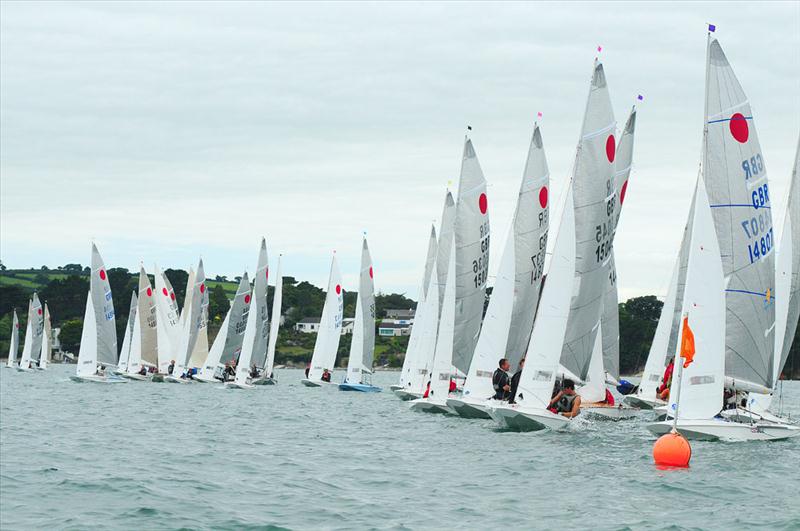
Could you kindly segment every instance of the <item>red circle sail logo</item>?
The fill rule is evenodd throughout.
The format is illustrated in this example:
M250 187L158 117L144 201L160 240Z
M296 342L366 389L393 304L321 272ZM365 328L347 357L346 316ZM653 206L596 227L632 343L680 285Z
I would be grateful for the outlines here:
M488 209L488 201L487 197L485 193L481 193L478 203L479 203L479 206L480 212L485 215Z
M337 284L335 290L337 295L340 295L341 293L341 286Z
M731 116L729 124L730 131L735 140L741 143L747 142L749 135L749 127L746 118L740 113L736 113Z
M545 208L547 206L548 202L548 191L547 187L544 186L540 189L539 194L539 201L541 208Z
M106 280L107 275L106 274L105 270L101 269L99 272L99 275L102 280Z
M615 159L615 153L616 147L614 134L608 136L606 143L606 154L608 159L610 163L613 163Z

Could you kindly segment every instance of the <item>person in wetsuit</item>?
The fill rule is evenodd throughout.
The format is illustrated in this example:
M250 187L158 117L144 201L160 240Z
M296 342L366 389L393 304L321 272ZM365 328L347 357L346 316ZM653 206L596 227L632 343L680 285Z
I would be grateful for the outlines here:
M548 409L554 413L558 413L569 418L574 418L579 414L580 410L581 397L575 392L575 385L573 381L566 378L563 382L561 391L551 400Z
M518 369L512 377L510 383L510 395L508 400L510 404L514 404L517 396L517 392L521 376L524 366L525 362L525 358L522 358L519 363Z
M331 380L331 374L329 370L328 369L324 369L321 379L324 382L330 382Z
M501 400L508 400L511 388L509 382L508 369L509 371L510 365L508 359L503 358L499 360L499 367L493 372L492 380L493 388L495 392L494 399Z
M250 375L251 379L255 379L259 377L259 371L255 363L251 366Z

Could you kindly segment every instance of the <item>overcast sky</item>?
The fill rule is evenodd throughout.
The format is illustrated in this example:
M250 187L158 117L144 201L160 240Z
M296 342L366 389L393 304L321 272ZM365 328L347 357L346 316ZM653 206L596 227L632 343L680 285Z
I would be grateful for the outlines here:
M559 195L572 167L593 60L599 44L619 128L640 93L633 172L615 245L621 298L666 291L700 158L703 115L706 22L711 22L750 100L769 174L776 231L782 223L791 165L800 129L800 3L713 3L419 4L99 3L1 3L0 9L0 258L9 268L87 262L93 237L108 266L187 267L202 254L208 274L237 275L254 269L261 235L266 236L273 268L278 252L284 253L284 272L324 286L332 249L339 257L347 288L355 289L362 232L366 230L375 264L376 289L417 294L431 220L438 218L448 180L457 183L465 125L472 125L476 151L488 181L492 234L491 275L496 269L512 212L536 112L543 112L542 133L551 172L553 198Z

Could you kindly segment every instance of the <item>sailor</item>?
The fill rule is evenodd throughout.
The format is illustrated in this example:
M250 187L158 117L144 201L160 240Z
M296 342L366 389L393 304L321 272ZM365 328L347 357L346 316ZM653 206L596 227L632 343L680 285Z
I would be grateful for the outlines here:
M670 361L665 370L660 387L657 390L657 397L662 400L669 400L669 394L674 367L674 356Z
M575 391L575 385L573 381L569 379L565 379L562 385L562 389L551 401L548 408L554 413L558 413L569 418L575 418L580 412L581 397Z
M509 396L511 388L509 382L508 371L510 367L509 361L505 358L499 359L499 367L494 372L492 379L493 388L495 391L494 399L501 400L507 400Z
M230 362L226 363L225 368L223 372L223 382L228 381L228 377L235 377L235 371L233 367L233 362Z
M256 379L254 378L258 378L259 374L258 368L257 367L255 363L251 366L250 375L250 377Z
M310 370L311 365L308 363L305 369L305 378L308 378Z
M510 391L508 400L510 404L514 404L517 393L519 383L524 366L525 362L525 358L522 358L519 363L518 369L512 377L510 383Z
M146 376L147 374L147 367L143 365L141 365L139 370L138 373L139 375Z
M172 375L175 367L175 360L171 360L169 365L168 368L168 374L171 375Z
M328 369L324 369L321 379L324 382L330 382L331 380L331 374L329 370Z
M101 364L100 366L99 364L96 374L99 376L104 376L105 374L105 366Z

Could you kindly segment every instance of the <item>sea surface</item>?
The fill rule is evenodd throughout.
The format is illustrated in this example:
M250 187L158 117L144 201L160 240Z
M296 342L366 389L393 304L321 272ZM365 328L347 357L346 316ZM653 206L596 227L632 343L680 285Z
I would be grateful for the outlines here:
M581 418L566 432L518 433L498 430L492 422L414 413L387 390L379 394L344 393L333 387L307 388L300 385L301 370L277 370L279 384L242 392L208 384L183 385L143 382L108 385L74 383L68 379L75 367L54 365L47 372L25 373L0 369L0 527L4 531L20 529L454 529L559 529L799 529L800 521L800 440L744 443L694 442L690 469L658 471L650 457L654 439L645 429L645 419L619 422L594 422ZM800 382L783 383L783 412L800 419ZM397 372L384 372L374 376L377 385L395 384Z

